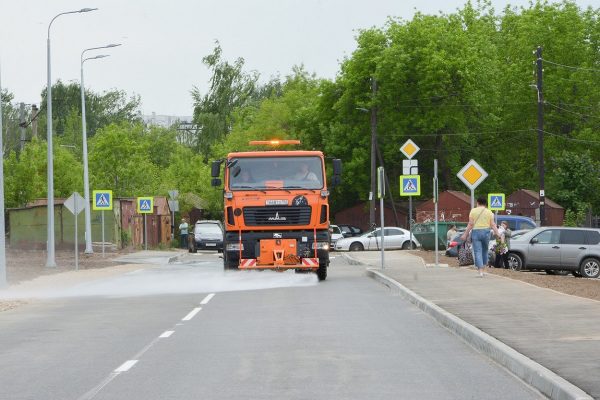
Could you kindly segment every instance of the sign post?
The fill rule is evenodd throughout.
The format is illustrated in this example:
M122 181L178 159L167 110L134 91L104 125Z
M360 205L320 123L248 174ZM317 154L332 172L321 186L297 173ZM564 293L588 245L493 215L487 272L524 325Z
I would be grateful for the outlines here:
M420 149L410 138L400 147L400 151L409 159L407 160L403 160L403 176L418 176L418 160L411 159L417 154ZM409 196L409 215L410 247L411 251L413 249L412 226L412 194L402 194L403 190L402 191L403 186L401 181L401 196L405 195ZM420 195L420 185L418 185L419 193Z
M176 190L170 190L169 192L168 190L169 198L168 203L172 214L171 223L171 240L174 240L175 226L175 212L179 212L179 203L177 199L178 199L179 192Z
M488 193L488 208L493 211L494 211L495 215L495 221L498 225L498 218L497 220L498 211L502 211L505 210L505 194L501 193Z
M475 204L474 192L476 187L481 183L487 178L488 174L475 160L471 159L458 173L457 176L471 191L471 208L474 208Z
M144 228L144 247L146 251L148 248L147 229L147 225L146 214L153 214L153 197L137 197L137 209L138 213L143 214L144 218L143 220Z
M78 219L77 221L78 214L84 209L80 206L85 204L85 200L78 192L74 192L66 201L65 199L64 205L74 216L74 228L75 256L75 269L78 270Z
M412 220L412 196L419 196L421 192L420 175L400 175L400 196L409 196L409 216L410 246L411 250L413 247Z
M439 264L439 257L438 244L439 240L438 233L438 166L437 159L434 159L434 173L433 184L434 206L434 225L435 247L435 266L437 267Z
M111 190L94 190L93 193L94 204L93 205L93 210L97 211L100 210L101 212L102 236L102 257L106 256L105 255L105 231L104 210L113 210L113 199Z
M378 197L380 200L380 221L381 243L381 263L382 269L385 269L384 232L384 208L385 186L385 174L384 167L380 166L377 170L377 185Z

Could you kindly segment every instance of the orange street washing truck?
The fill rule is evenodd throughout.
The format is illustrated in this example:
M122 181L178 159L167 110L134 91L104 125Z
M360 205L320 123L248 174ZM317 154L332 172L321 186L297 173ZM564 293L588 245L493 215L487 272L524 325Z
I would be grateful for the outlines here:
M221 186L220 171L224 163L224 269L260 269L283 270L294 269L298 272L309 271L316 272L319 280L326 280L329 261L329 191L327 187L324 156L320 151L273 150L229 153L226 159L212 162L212 186ZM251 145L276 147L280 145L301 144L296 140L250 141ZM331 186L340 184L341 160L334 159Z

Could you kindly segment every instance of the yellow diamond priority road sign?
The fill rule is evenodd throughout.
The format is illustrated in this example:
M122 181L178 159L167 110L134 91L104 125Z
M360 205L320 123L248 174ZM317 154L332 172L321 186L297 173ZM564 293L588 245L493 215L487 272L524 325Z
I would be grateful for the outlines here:
M486 171L474 160L470 160L459 172L457 175L458 177L469 189L474 190L479 184L485 180L488 175Z
M400 150L408 159L412 159L420 149L411 139L409 139L401 146Z

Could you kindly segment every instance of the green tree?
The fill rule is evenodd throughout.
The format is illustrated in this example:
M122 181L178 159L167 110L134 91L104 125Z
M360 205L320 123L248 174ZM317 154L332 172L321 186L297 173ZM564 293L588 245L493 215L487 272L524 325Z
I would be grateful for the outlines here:
M89 137L94 136L97 130L112 123L131 122L140 122L140 96L132 96L128 98L124 91L112 89L99 94L85 89L87 133ZM69 128L69 121L73 115L77 115L81 120L81 88L79 84L74 82L65 84L59 80L52 87L53 130L57 136L70 135ZM46 113L41 113L39 130L46 131ZM46 110L46 88L42 92L41 109ZM81 129L78 134L81 135Z
M232 64L223 59L221 46L217 41L213 53L203 58L203 62L211 71L210 88L206 94L202 94L199 88L194 87L191 93L194 101L194 122L200 126L200 130L197 140L196 149L208 160L212 146L223 139L231 130L234 120L234 111L238 108L248 106L256 97L256 84L258 77L258 73L247 73L243 71L244 60L239 58Z
M35 198L47 198L47 147L45 142L34 138L30 143L26 144L22 153L17 157L16 152L12 151L4 161L5 170L6 200L7 207L22 207ZM56 147L54 151L54 197L68 197L75 191L83 192L83 173L82 166L73 153L71 149Z

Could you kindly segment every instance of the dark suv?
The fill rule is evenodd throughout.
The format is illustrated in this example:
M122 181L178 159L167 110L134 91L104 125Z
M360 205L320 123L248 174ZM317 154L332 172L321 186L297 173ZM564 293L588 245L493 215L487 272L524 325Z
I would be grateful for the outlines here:
M223 252L223 231L221 222L216 220L203 220L198 222L194 225L193 232L188 237L188 248L189 252L196 253L198 249L205 250L216 250L219 252Z

